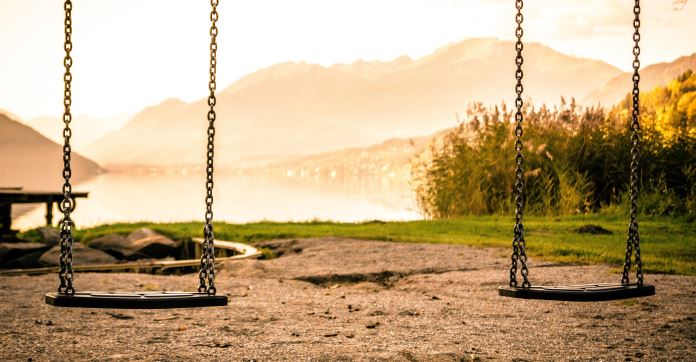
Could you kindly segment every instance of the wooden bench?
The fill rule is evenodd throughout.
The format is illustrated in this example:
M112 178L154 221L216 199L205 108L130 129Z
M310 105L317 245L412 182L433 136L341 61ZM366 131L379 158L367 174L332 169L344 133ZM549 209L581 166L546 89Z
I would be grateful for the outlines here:
M57 192L24 191L21 187L6 187L0 189L0 240L10 239L14 239L17 231L11 229L12 218L11 211L13 204L21 204L42 203L46 203L46 225L50 227L53 223L53 204L60 202L63 198L63 193ZM76 205L75 198L88 198L88 192L72 192L73 204Z

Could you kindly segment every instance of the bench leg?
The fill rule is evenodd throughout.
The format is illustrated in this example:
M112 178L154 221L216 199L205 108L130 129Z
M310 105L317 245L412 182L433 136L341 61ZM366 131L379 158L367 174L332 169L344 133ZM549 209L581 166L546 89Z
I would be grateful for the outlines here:
M12 221L11 214L11 203L0 203L0 239L5 236L13 236L14 234L12 233L11 226Z
M52 226L53 222L53 203L54 202L50 201L46 203L46 226Z

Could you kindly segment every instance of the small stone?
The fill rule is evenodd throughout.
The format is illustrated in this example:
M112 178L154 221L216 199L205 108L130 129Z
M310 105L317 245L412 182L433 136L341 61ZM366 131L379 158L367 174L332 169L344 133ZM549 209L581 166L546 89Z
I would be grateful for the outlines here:
M408 309L410 310L404 310L400 312L399 313L400 316L418 316L419 314L417 311Z
M119 313L105 312L108 315L114 318L118 319L122 319L126 320L129 319L133 319L134 317L132 316Z
M366 328L370 329L374 329L380 325L380 323L378 322L373 322L368 324L367 323Z
M331 332L333 333L329 333L322 335L325 337L335 337L339 335L339 333L337 332Z

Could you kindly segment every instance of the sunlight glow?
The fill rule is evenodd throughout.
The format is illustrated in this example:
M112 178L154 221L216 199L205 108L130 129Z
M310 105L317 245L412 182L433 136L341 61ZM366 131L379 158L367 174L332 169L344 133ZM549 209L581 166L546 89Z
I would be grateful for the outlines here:
M225 87L246 74L281 61L306 61L326 65L364 60L389 60L405 54L415 58L425 55L444 45L470 37L494 37L511 40L514 7L509 1L493 0L330 0L256 0L252 1L220 1L220 19L219 84ZM192 102L203 97L207 90L208 2L176 0L111 0L87 1L75 0L74 5L74 113L103 117L124 113L136 113L145 107L173 97ZM3 56L0 71L0 107L25 118L47 115L59 116L61 110L63 18L62 1L48 0L3 0L0 5L0 47ZM625 0L562 1L540 0L525 4L526 41L538 41L568 54L599 59L625 70L630 67L631 8ZM696 6L687 6L680 11L673 11L670 2L644 1L642 55L644 64L668 61L696 50L689 40L696 31Z

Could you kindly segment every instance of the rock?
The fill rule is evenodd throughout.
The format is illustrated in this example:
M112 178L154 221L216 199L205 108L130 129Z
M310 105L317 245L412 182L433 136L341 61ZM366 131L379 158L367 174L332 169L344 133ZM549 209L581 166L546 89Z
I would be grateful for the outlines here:
M583 234L594 234L592 235L604 234L608 235L613 234L613 232L602 227L598 225L588 224L587 224L573 230L573 232Z
M255 247L269 249L273 253L274 257L278 257L301 253L303 250L303 248L296 245L298 241L294 239L284 240L276 240L264 241L253 244Z
M141 255L147 258L164 258L170 256L176 256L178 250L179 244L164 236L150 229L144 228L135 231L130 234L127 239L132 243L132 247L135 251L134 255Z
M57 229L49 226L45 226L37 229L36 230L40 237L39 241L37 242L52 246L59 243L60 235L60 231Z
M49 247L45 247L37 251L30 253L9 261L1 266L2 268L11 269L24 269L37 268L42 267L39 261L40 257L49 249Z
M131 319L135 318L133 316L119 313L108 312L104 312L108 315L114 318L119 319Z
M73 244L73 263L76 265L86 265L103 264L116 263L117 259L110 255L102 251L91 248L77 242ZM39 264L44 267L51 266L59 266L60 245L56 245L39 257Z
M263 261L247 259L249 260L238 260L234 262L225 262L221 263L220 267L215 269L224 270L235 278L280 278L284 277L283 270L266 264Z
M400 316L418 316L421 314L416 311L412 309L408 309L400 312L399 313Z
M159 259L177 256L179 244L164 236L150 229L143 228L134 231L126 237L118 234L111 234L89 241L90 247L103 251L121 260L134 260L150 258Z
M23 264L12 263L15 265L7 265L18 259L20 259L26 256L36 254L34 261L44 252L51 247L41 243L35 243L19 242L17 243L0 243L0 267L7 268L24 268Z
M109 234L87 242L90 247L104 252L115 257L120 260L126 259L124 253L129 250L130 244L127 240L126 236L118 234Z

